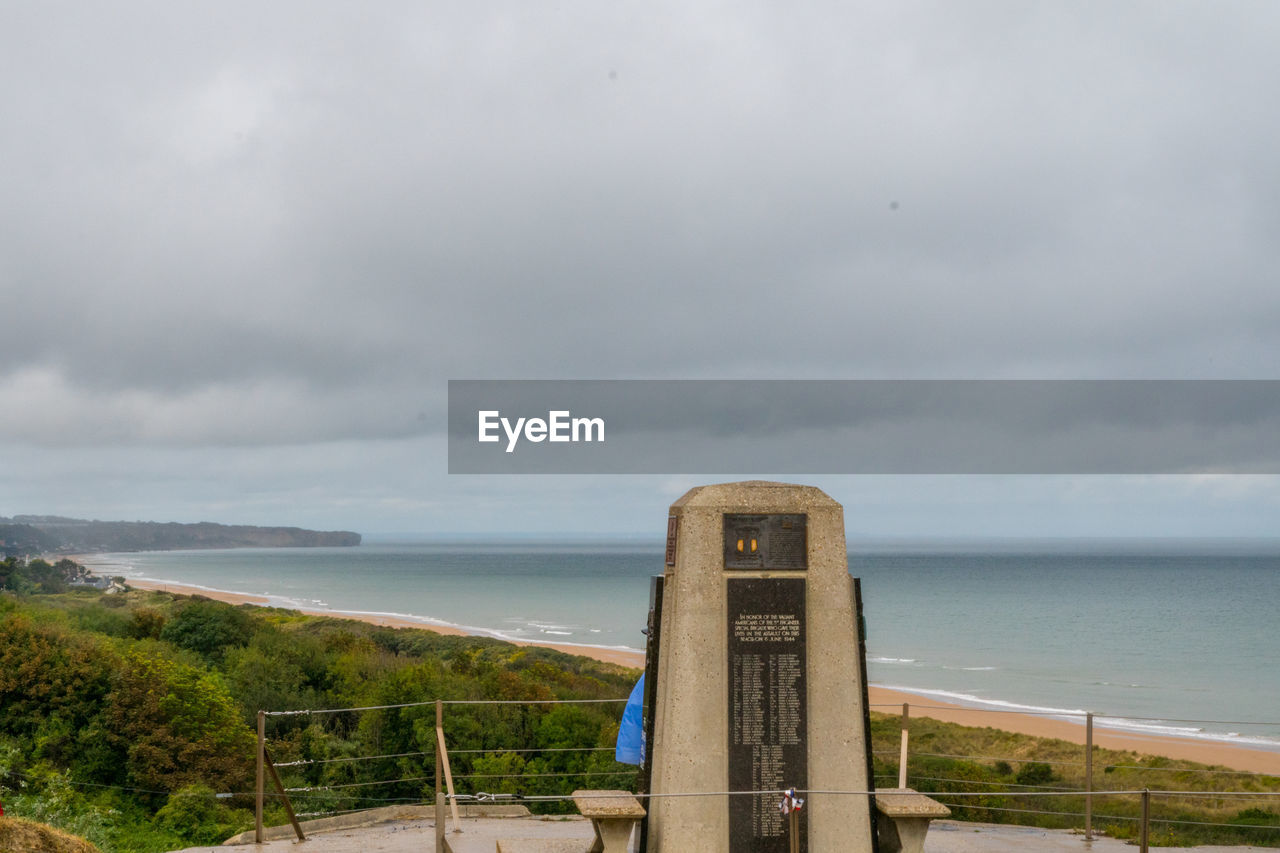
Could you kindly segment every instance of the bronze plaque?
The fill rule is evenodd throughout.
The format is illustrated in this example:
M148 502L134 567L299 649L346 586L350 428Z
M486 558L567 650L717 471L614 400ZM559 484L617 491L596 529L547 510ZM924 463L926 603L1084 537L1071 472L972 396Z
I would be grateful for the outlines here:
M726 569L790 570L807 570L807 516L803 514L724 514L724 565Z
M793 577L775 578L730 578L727 583L729 692L728 781L730 791L772 791L788 788L807 789L807 681L805 579ZM792 849L807 850L807 809L799 812L799 848L790 848L788 820L779 809L781 797L775 794L729 796L730 853L787 853Z
M676 559L677 531L678 531L678 517L669 515L668 522L665 563L666 566L674 566Z

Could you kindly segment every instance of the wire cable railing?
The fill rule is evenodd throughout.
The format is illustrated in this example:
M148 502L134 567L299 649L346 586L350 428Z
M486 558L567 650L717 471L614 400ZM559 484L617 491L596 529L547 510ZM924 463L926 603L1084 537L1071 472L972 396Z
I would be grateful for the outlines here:
M542 705L573 704L626 704L627 697L616 699L569 699L485 700L432 700L379 705L323 709L303 709L260 712L269 717L280 717L306 715L322 715L326 714L398 709L444 705L517 705L526 706L531 704Z
M411 716L421 748L381 751L365 755L293 755L274 766L294 776L272 803L294 796L315 803L303 816L344 814L393 803L443 805L509 803L569 808L572 788L588 789L607 779L611 787L632 788L637 769L629 765L602 765L613 746L552 743L542 746L514 743L477 745L475 736L486 716L460 718L459 747L444 752L444 710L473 706L523 707L530 716L504 717L514 731L533 736L544 707L583 705L621 708L627 699L501 699L418 701L333 708L262 711L262 719L436 708L438 742L428 744L426 714ZM894 759L907 759L899 777L956 811L958 817L1058 826L1085 824L1088 834L1095 823L1103 829L1123 824L1199 827L1217 832L1275 832L1280 844L1280 825L1265 823L1272 811L1258 811L1264 818L1251 820L1247 803L1274 810L1280 791L1208 790L1170 790L1122 785L1109 790L1094 790L1093 744L1087 739L1085 760L1018 755L1001 756L988 751L874 749L877 785L893 781ZM1271 772L1128 762L1106 764L1103 772L1125 771L1117 780L1132 783L1144 773L1193 773L1204 779L1208 788L1229 775L1248 787L1280 776ZM936 705L910 705L924 711L1007 713L1045 717L1083 717L1092 736L1092 721L1105 716L1085 713L1011 711ZM1189 799L1206 804L1191 811L1141 816L1125 813L1135 797L1181 809L1178 803ZM781 796L781 791L737 791L637 793L637 798L689 797ZM1249 721L1189 720L1126 716L1107 719L1229 725L1280 725ZM977 764L989 769L968 771L991 778L965 778L938 772L949 761ZM367 779L374 761L396 762L400 772L386 778ZM802 795L873 796L873 791L798 790ZM1127 807L1093 812L1093 804L1127 800ZM332 724L336 732L356 731L357 721ZM904 737L909 718L906 707L896 704L872 707L903 708ZM448 793L441 789L442 774L448 777ZM459 765L450 773L449 758ZM316 810L323 803L330 811Z

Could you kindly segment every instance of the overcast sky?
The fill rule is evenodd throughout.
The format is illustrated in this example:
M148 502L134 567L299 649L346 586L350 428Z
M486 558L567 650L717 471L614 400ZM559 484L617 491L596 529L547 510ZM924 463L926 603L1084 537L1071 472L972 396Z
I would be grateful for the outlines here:
M696 478L448 476L444 438L448 378L1277 378L1280 349L1280 7L1273 2L934 2L767 4L734 2L219 3L3 3L0 19L0 514L49 513L105 518L280 524L376 531L664 532L665 507ZM873 535L1275 535L1280 483L1276 477L840 477L808 478L846 504L851 532Z

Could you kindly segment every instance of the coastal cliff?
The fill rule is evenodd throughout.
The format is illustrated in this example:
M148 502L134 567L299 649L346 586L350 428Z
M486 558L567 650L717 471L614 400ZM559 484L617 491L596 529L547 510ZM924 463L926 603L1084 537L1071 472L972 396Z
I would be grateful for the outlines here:
M261 527L242 525L225 525L208 522L185 524L179 523L100 521L48 516L17 515L10 519L0 518L0 551L7 553L74 553L253 547L342 547L360 545L361 534L349 531L316 531L293 527Z

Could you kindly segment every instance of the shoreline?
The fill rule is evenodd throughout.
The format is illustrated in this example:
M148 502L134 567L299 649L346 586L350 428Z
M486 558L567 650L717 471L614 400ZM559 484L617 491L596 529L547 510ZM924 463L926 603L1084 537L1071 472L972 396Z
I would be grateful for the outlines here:
M177 583L125 578L130 587L155 591L167 591L185 595L198 595L232 604L245 604L267 607L278 607L314 616L360 621L384 627L421 629L447 635L486 637L519 646L538 646L631 668L643 668L645 655L641 651L564 643L521 641L468 630L458 626L417 620L391 614L359 613L339 610L280 605L266 596L207 589L202 587Z
M1086 738L1086 723L1022 712L981 709L940 701L926 695L872 685L869 689L871 710L900 715L903 703L909 704L910 717L922 717L974 727L986 727L1030 736L1061 739L1084 746ZM1280 751L1185 737L1154 735L1102 727L1095 722L1092 739L1095 747L1136 752L1140 755L1153 755L1211 765L1220 765L1235 770L1280 776Z
M868 688L871 710L900 715L903 703L910 705L910 715L977 727L986 727L1036 737L1055 738L1084 745L1086 732L1083 720L1079 722L1015 711L1002 711L970 707L903 690L872 685ZM1280 775L1280 751L1184 737L1145 734L1103 727L1095 723L1093 738L1094 746L1227 767L1233 770ZM351 619L385 627L417 629L458 636L492 636L451 625L444 625L387 614L354 613L297 606L284 608L315 616ZM281 606L265 596L206 589L192 585L126 578L127 585L140 589L203 596L228 603L261 606ZM632 668L644 667L643 651L549 642L515 641L493 637L520 646L538 646Z

